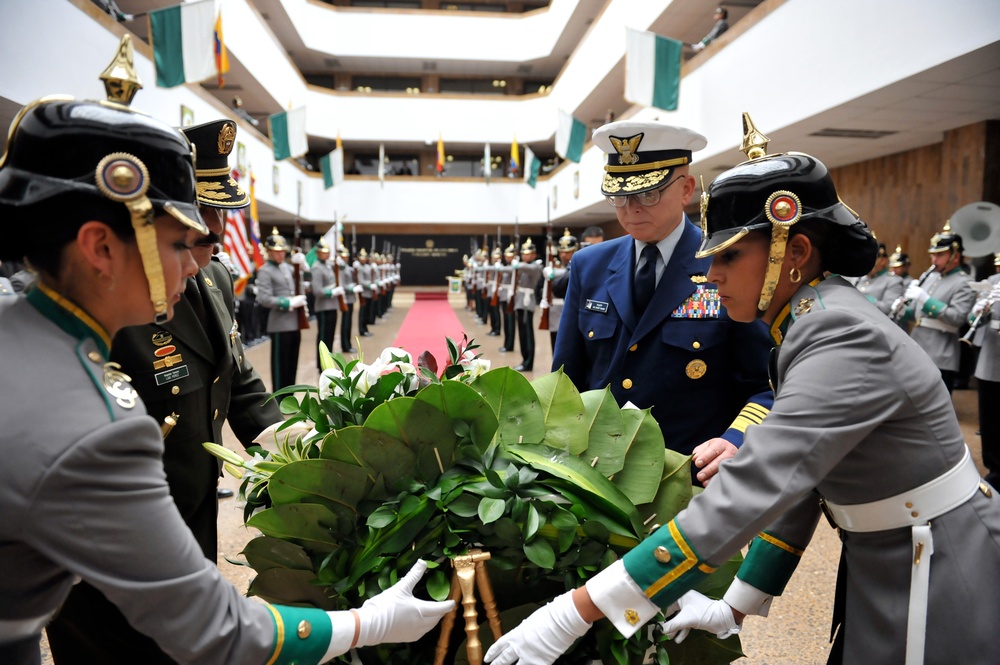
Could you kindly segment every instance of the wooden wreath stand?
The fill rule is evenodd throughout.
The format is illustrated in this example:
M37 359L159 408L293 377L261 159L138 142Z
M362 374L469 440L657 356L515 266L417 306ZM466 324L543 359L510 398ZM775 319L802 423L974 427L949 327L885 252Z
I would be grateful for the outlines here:
M499 639L503 633L490 580L484 563L491 558L489 553L473 549L468 554L452 558L452 565L454 570L449 598L456 601L456 607L442 619L441 632L436 649L434 665L444 665L451 633L455 624L459 601L462 605L467 637L466 649L469 665L483 665L483 648L479 637L478 614L476 608L475 586L478 586L487 618L494 640Z

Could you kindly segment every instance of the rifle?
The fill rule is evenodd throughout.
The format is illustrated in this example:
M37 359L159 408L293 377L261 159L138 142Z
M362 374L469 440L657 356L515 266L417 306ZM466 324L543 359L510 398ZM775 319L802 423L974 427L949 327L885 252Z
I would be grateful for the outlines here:
M339 256L338 259L334 259L333 264L333 271L335 279L335 283L336 287L340 287L341 285L339 263L338 265ZM344 294L342 293L338 296L339 302L339 308L341 312L347 312L348 308Z
M302 283L302 272L298 264L293 263L294 290L296 295L304 295L304 291ZM309 328L308 316L305 307L297 308L298 316L298 326L299 330L304 330Z
M550 318L549 313L552 302L552 285L551 280L543 276L545 281L544 300L549 306L543 309L540 317L539 330L550 330ZM552 237L552 230L551 221L547 225L546 254L546 268L554 268L554 255Z
M356 226L352 224L351 256L357 261L356 234ZM363 295L364 291L363 289L358 295L359 308L366 303L366 299ZM360 278L360 270L356 270L356 276L357 278L356 283L361 285Z

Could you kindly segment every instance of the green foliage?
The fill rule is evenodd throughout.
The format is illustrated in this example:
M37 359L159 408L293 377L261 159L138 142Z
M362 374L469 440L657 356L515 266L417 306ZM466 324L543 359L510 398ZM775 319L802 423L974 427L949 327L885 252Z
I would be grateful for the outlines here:
M573 588L612 563L685 506L692 496L688 457L665 450L661 430L647 410L620 409L608 390L579 393L561 370L530 382L510 368L489 369L470 342L448 340L450 363L438 374L437 362L425 352L414 366L405 351L387 348L373 364L346 360L321 348L322 375L319 387L300 386L274 394L289 420L274 433L275 450L248 461L223 448L205 444L233 473L242 474L241 496L247 503L247 524L265 534L249 543L242 554L257 574L249 592L271 602L311 605L329 610L355 607L392 584L419 558L432 563L423 584L431 598L442 599L449 595L451 568L436 563L478 547L490 553L489 570L500 610L526 613L565 589ZM643 630L627 641L607 625L600 625L574 647L569 659L603 658L604 662L637 663L653 647L658 663L724 663L740 656L738 637L723 642L708 634L693 635L677 646L656 630ZM433 662L435 638L373 650L362 654L365 662L414 665ZM729 564L707 580L703 591L719 598L736 570Z

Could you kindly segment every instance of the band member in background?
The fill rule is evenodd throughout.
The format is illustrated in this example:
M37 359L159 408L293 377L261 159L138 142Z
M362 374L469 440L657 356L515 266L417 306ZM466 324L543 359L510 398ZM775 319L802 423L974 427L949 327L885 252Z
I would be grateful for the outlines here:
M903 294L903 288L902 279L892 274L888 268L890 261L885 243L880 242L878 246L878 252L875 263L871 271L865 276L859 279L856 286L879 310L888 315L895 300Z

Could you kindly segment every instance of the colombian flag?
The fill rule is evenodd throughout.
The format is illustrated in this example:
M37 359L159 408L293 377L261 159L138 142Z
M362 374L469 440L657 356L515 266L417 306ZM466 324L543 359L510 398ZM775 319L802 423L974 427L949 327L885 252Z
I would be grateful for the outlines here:
M439 131L439 139L437 145L437 156L436 169L439 175L443 174L445 170L445 162L446 158L442 135Z
M224 43L221 10L218 13L214 28L214 50L218 87L221 88L224 86L224 74L229 71L228 54Z

